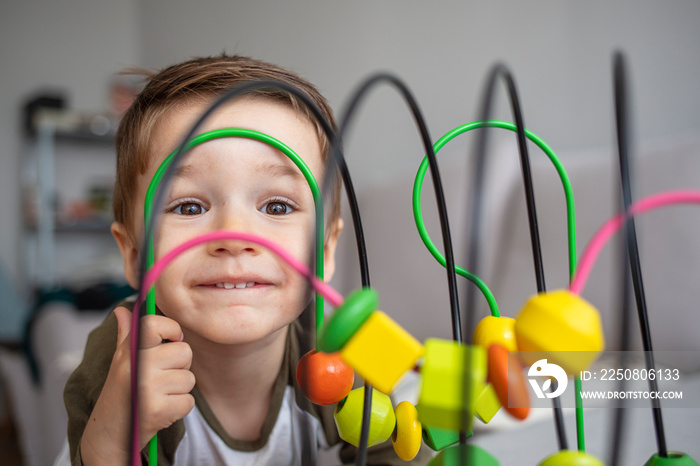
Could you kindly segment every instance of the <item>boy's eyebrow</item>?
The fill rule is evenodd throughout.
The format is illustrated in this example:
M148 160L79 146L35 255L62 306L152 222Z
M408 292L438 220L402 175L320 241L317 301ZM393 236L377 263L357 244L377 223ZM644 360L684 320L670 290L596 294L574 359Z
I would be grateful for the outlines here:
M270 176L275 177L287 177L298 178L303 179L304 177L300 170L296 166L292 166L285 164L267 162L263 162L258 165L258 169L263 172Z
M184 164L177 167L176 168L173 176L174 178L189 177L195 171L193 165L188 164Z

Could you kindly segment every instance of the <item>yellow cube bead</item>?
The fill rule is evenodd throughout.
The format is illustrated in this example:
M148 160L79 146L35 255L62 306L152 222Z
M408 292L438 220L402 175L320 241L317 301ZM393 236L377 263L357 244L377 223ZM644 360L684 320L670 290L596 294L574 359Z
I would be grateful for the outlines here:
M357 373L378 390L386 394L390 394L398 380L408 371L414 368L418 359L423 356L424 348L414 337L407 332L382 311L375 311L345 345L340 351L341 356Z
M484 387L487 375L486 352L481 346L469 346L452 341L437 339L427 339L425 346L425 359L421 370L422 382L419 400L417 407L422 424L453 430L470 431L476 402ZM469 382L470 401L465 401L465 381ZM471 370L465 374L467 360Z
M500 401L492 384L488 383L483 389L476 400L475 410L475 414L483 423L489 423L502 406Z
M559 290L554 292L539 294L528 300L516 319L515 330L520 357L526 365L531 365L543 358L562 367L570 375L577 375L595 360L604 347L603 330L598 312L594 307L579 296L567 290Z

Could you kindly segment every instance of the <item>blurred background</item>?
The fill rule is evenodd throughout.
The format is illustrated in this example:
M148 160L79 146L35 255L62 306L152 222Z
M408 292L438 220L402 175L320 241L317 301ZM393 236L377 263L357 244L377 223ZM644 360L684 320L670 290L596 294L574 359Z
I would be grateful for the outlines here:
M359 0L352 2L320 0L260 1L104 0L3 0L0 8L0 198L7 209L0 224L0 333L4 363L0 389L3 450L18 436L25 464L49 464L61 443L61 383L80 358L86 332L100 321L113 300L129 292L121 278L121 259L109 233L111 188L114 176L113 132L118 118L139 84L116 73L131 67L160 68L193 56L237 53L269 61L294 70L317 85L339 115L355 87L372 73L385 70L401 78L415 94L434 140L451 129L476 118L486 75L495 62L506 63L516 78L527 127L545 140L561 157L570 174L577 201L579 252L601 222L618 208L612 81L612 55L617 49L625 53L630 77L637 196L667 188L698 188L700 124L700 27L700 4L694 0L488 1ZM382 307L421 340L430 336L451 337L445 273L423 247L413 224L410 200L413 178L424 152L407 108L396 92L386 86L374 90L363 103L346 140L346 158L362 205L373 283L380 293ZM493 133L490 148L481 264L480 274L491 287L504 315L514 316L525 298L536 291L519 178L519 164L512 134ZM657 310L653 327L662 350L696 349L695 266L700 253L693 249L695 222L677 214L640 225L651 302ZM561 185L549 162L532 148L549 288L567 284L566 231ZM464 264L471 136L466 135L440 153L458 263ZM611 337L620 328L611 304L616 299L617 259L611 249L590 280L589 299L599 306ZM344 293L360 285L351 222L348 217L333 284ZM438 246L442 244L428 175L423 204L430 233ZM513 121L504 88L500 83L493 118ZM31 424L41 402L44 419ZM475 315L487 315L486 306L480 302ZM44 444L31 453L31 441Z

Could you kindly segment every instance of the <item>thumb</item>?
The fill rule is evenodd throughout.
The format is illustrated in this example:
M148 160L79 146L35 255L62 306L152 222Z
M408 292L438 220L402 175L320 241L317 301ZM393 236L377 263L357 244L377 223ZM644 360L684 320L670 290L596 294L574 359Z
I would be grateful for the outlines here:
M131 324L132 312L124 307L118 307L114 309L114 313L117 320L117 347L121 345L128 337L130 333L131 328Z

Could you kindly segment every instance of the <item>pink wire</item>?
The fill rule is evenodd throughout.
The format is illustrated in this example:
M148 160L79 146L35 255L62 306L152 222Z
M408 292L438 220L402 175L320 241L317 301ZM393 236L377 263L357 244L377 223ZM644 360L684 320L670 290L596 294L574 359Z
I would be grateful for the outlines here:
M568 289L577 295L582 292L586 282L595 263L596 258L607 242L623 225L625 220L625 216L623 212L611 218L596 232L584 251L579 261L577 269ZM629 206L629 215L633 216L673 204L700 204L700 191L681 190L683 191L672 191L656 194L640 200Z
M209 242L220 240L240 240L258 244L272 251L291 266L297 272L308 279L313 288L335 307L340 306L344 300L341 294L336 291L329 285L315 277L307 266L277 244L264 238L247 233L232 231L215 231L191 239L177 246L160 259L147 271L142 283L142 290L150 289L166 267L179 255L196 246ZM136 303L133 311L131 325L131 333L132 337L130 342L132 367L136 366L138 326L139 312L143 299L139 293L139 298ZM134 447L132 454L132 464L139 464L140 454L138 447L140 438L138 422L134 422L132 434L132 440ZM136 393L136 379L132 376L132 393ZM137 412L131 416L138 416Z
M300 274L308 279L313 288L331 303L334 307L338 307L343 301L343 297L329 285L319 280L312 275L308 267L277 244L264 238L247 233L232 231L216 231L199 236L187 241L176 247L156 262L146 274L142 285L144 289L149 289L155 282L167 265L178 256L190 248L209 242L220 240L241 240L258 244L270 250L276 254Z

